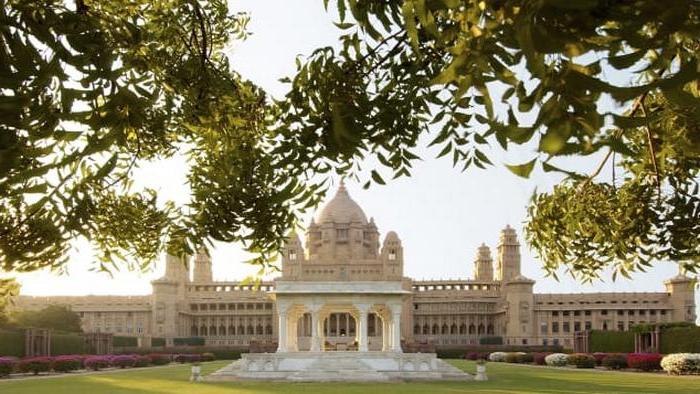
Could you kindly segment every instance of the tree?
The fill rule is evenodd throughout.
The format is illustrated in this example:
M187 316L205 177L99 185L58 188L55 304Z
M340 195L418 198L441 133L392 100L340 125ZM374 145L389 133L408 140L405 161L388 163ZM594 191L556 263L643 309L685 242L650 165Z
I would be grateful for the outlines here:
M534 193L525 235L552 275L562 266L579 279L592 280L605 268L613 268L614 276L644 269L655 259L676 260L684 271L696 272L700 265L700 195L698 191L698 170L700 166L700 87L699 83L700 3L689 0L671 2L610 0L565 1L481 0L430 0L358 1L338 0L339 28L347 32L341 36L341 49L322 48L313 53L290 80L290 91L281 105L281 136L276 152L293 160L300 152L318 172L333 166L353 176L358 173L356 164L369 155L377 156L382 166L372 170L370 183L385 183L382 172L390 171L394 178L409 175L421 138L431 134L429 145L441 146L438 157L451 156L455 166L484 168L492 164L484 148L494 144L507 151L527 143L537 144L531 161L507 166L513 173L527 178L536 167L565 174L566 180L550 192ZM603 157L592 174L578 173L559 164L563 156L594 160ZM626 110L614 111L600 102L609 98ZM600 176L607 166L619 174L611 179Z
M249 250L261 252L257 262L264 264L278 247L298 211L322 198L314 193L318 186L277 165L268 151L275 110L263 91L231 70L223 50L233 39L245 39L247 15L230 15L225 0L75 0L7 0L0 7L0 255L0 268L5 271L31 271L43 268L60 269L65 264L71 240L84 236L98 251L99 269L110 270L125 264L130 269L147 268L165 248L173 254L189 253L213 241L241 241ZM131 180L134 168L143 163L177 154L187 155L191 168L187 178L193 192L186 211L171 202L159 200L154 190L134 190Z
M19 327L26 327L43 328L66 332L81 332L81 319L79 315L66 306L62 305L50 305L40 310L23 310L16 312L12 315L13 324Z

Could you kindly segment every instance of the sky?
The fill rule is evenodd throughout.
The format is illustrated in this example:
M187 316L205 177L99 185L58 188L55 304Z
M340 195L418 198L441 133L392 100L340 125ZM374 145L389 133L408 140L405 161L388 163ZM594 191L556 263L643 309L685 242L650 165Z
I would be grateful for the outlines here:
M345 182L350 194L361 206L368 217L373 217L382 235L392 230L398 232L404 247L405 275L414 279L471 278L476 249L483 242L490 246L494 259L500 230L509 224L518 231L521 243L523 275L536 280L535 292L630 292L663 291L663 280L677 274L677 265L670 262L659 262L646 273L633 274L631 280L621 279L613 282L609 273L603 275L603 280L588 284L580 284L561 273L559 281L546 277L537 258L525 243L522 235L528 201L534 190L549 190L561 180L560 176L536 170L530 179L522 179L510 173L502 164L518 164L532 159L534 150L532 146L525 146L507 155L495 150L490 152L496 165L486 170L473 169L463 173L452 167L450 159L434 159L439 150L425 149L418 151L423 160L415 165L412 177L389 182L386 186L374 185L366 191L358 184ZM249 31L253 33L245 42L235 42L230 51L232 66L243 76L261 86L274 97L282 97L287 88L277 79L294 74L296 56L306 56L319 47L336 45L340 31L333 25L335 15L324 10L321 0L273 1L230 1L232 11L245 11L250 13ZM164 261L159 262L153 270L145 273L116 272L111 275L92 271L93 252L85 241L77 241L74 246L66 275L58 276L48 271L16 275L22 285L22 295L75 295L98 294L132 295L149 294L151 290L150 281L161 276L164 270ZM186 164L181 157L141 166L136 173L136 185L149 186L159 191L161 197L183 203L187 201L189 189L185 183ZM256 268L242 263L249 257L239 245L217 244L212 253L214 277L220 280L241 279L256 272ZM593 157L582 161L566 163L589 173L600 160Z

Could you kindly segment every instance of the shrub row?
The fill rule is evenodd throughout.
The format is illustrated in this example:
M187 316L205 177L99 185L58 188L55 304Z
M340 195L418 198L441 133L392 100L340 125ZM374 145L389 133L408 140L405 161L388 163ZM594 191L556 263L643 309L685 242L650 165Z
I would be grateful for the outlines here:
M498 352L486 353L472 352L465 355L464 359L475 360L482 359L494 362L519 363L555 366L570 366L578 368L594 368L598 366L613 370L629 368L645 371L653 371L662 369L661 362L663 355L655 353L595 353L591 354L581 353L572 354L537 352L532 353L518 352ZM669 366L667 371L674 374L685 373L675 371L694 371L696 359L700 370L700 355L683 354L683 356L670 357L666 362Z
M82 369L99 370L110 367L121 368L143 367L151 365L165 365L171 362L189 363L203 361L213 361L215 357L213 353L191 354L170 354L155 353L146 355L65 355L53 357L31 357L19 359L15 357L0 357L0 377L8 375L15 372L39 374L39 373L52 371L60 373L65 373Z

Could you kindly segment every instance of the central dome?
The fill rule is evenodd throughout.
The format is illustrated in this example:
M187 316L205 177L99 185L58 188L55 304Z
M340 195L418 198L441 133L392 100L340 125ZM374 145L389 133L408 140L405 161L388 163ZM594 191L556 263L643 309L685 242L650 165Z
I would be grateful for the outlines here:
M346 189L343 181L341 181L340 185L335 195L319 212L316 216L316 222L319 223L331 222L340 223L360 222L363 224L367 224L367 219L365 214L359 205L351 198Z

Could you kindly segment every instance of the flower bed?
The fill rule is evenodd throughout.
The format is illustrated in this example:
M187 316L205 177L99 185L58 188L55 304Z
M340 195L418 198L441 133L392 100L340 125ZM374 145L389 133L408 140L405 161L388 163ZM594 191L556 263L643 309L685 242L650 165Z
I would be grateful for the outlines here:
M111 356L89 356L84 361L84 366L89 369L96 371L105 368L109 367L111 364Z
M19 360L18 365L18 371L25 373L33 373L35 376L42 372L47 372L51 370L53 361L51 357L32 357Z
M663 370L672 375L677 375L700 374L700 354L694 353L676 353L674 354L670 354L666 356L661 360L660 365Z
M184 363L191 363L198 362L203 360L201 355L197 354L179 354L173 357L175 362Z
M112 356L110 361L113 366L121 368L134 367L136 363L136 357L132 355L115 355L117 356Z
M165 365L171 362L171 355L167 354L153 353L154 354L149 354L148 356L152 365Z
M506 360L506 353L504 352L494 352L489 354L489 361L496 362L505 362Z
M545 353L539 352L541 353L534 353L533 356L533 362L537 365L546 365L545 359L546 357L552 353L544 352Z
M553 353L555 354L546 355L545 360L546 365L551 366L558 366L556 367L566 366L568 361L568 356L567 354L559 353Z
M149 356L137 355L135 357L135 362L134 367L144 367L149 366L151 362Z
M6 376L14 372L18 362L18 359L15 357L11 357L0 357L0 377Z
M65 373L81 369L83 366L83 360L80 356L72 355L62 355L54 358L53 363L53 370L56 372L61 372Z
M627 361L628 367L638 369L644 371L652 371L661 369L660 363L663 355L656 353L631 353L627 355Z
M594 356L588 354L582 353L576 353L568 356L567 360L567 364L574 366L577 368L595 368L596 364L596 360Z
M603 358L601 365L608 369L617 370L627 368L627 357L623 354L609 354Z

